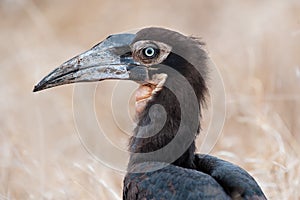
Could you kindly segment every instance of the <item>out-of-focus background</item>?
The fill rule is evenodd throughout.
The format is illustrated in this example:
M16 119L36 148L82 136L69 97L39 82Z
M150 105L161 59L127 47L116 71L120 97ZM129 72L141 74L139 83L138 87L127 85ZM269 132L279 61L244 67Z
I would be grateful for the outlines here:
M226 91L226 99L227 115L222 134L211 153L241 166L249 171L256 179L269 199L300 199L300 193L300 147L300 131L300 2L295 0L285 1L265 1L253 0L235 1L231 0L223 1L212 0L206 1L187 0L161 1L157 0L147 1L117 1L93 0L89 1L69 0L0 0L0 7L0 144L0 199L120 199L122 194L122 181L124 173L112 169L95 160L82 145L76 131L76 125L74 121L72 104L73 86L64 86L38 93L32 93L33 85L49 72L66 60L96 44L110 34L152 25L166 27L182 32L188 35L199 36L205 41L211 57L218 67L223 78ZM113 82L102 82L97 89L97 114L101 113L102 124L112 123L110 96ZM117 129L110 139L126 149L127 136ZM124 119L125 126L131 127L130 120ZM128 106L128 98L123 106ZM100 145L102 141L94 141Z

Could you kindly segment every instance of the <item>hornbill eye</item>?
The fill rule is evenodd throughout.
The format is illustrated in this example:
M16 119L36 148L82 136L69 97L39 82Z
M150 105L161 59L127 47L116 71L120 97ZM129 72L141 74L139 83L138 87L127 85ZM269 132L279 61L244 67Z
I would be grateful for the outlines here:
M157 47L149 46L147 47L145 47L142 51L144 57L148 59L152 59L157 57L159 53L159 49Z

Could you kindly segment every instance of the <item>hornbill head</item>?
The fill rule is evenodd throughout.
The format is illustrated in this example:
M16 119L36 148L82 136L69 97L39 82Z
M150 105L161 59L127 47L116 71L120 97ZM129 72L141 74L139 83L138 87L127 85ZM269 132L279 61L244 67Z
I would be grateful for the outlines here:
M201 48L203 44L194 38L185 36L177 32L166 29L150 27L152 28L145 28L134 34L127 33L111 35L101 42L89 50L67 61L53 71L41 80L34 88L34 92L61 85L79 82L88 82L99 81L109 79L115 79L132 80L140 83L140 87L136 93L137 111L141 111L145 107L146 103L168 83L181 87L184 81L191 86L200 102L204 100L204 94L206 90L205 78L206 74L206 52ZM180 82L180 76L185 80Z

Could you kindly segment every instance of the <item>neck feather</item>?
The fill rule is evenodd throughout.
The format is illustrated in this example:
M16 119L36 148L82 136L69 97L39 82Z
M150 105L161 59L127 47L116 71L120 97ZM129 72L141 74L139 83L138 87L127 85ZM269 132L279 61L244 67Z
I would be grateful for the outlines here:
M164 65L165 66L178 66L173 68L160 66L159 72L169 75L162 89L154 95L138 118L139 120L129 144L131 154L129 166L135 163L153 161L171 163L182 167L193 168L193 164L195 148L195 140L200 128L200 115L201 113L200 106L204 101L204 96L207 90L203 76L200 73L196 68L177 55L171 53Z
M197 102L198 107L194 108L192 106L181 106L175 94L167 88L163 88L160 92L155 95L152 100L149 101L144 110L141 114L140 113L138 124L130 141L131 163L150 161L154 161L172 163L176 165L186 167L193 166L193 161L195 149L195 143L194 141L199 130L200 125L199 121L200 111L199 103ZM189 96L183 97L183 102L189 104L188 101ZM185 116L188 120L183 121L182 118L189 113L194 114L190 116ZM152 152L157 152L157 155L147 156L146 154ZM184 107L188 107L189 108L183 112ZM178 151L177 155L172 154Z

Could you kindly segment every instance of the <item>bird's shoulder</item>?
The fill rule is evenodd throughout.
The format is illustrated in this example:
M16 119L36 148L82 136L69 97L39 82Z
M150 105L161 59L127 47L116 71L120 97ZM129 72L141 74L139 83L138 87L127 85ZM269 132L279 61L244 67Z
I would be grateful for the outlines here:
M213 178L206 174L199 171L184 168L176 166L170 164L158 170L140 173L127 173L124 180L123 199L128 199L132 200L139 199L184 199L191 199L189 200L198 199L230 199L223 189ZM149 166L139 166L143 168L147 168Z
M267 199L259 186L255 180L250 174L240 167L234 164L216 157L204 154L195 154L195 164L198 170L203 172L207 174L216 180L233 199L245 199L262 200Z

